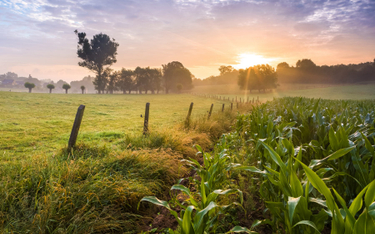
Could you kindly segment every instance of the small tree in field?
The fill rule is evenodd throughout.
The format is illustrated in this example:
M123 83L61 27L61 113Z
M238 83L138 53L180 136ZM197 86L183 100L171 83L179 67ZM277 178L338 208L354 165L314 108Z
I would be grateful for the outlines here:
M81 88L82 92L82 94L84 94L85 88L86 87L82 85L80 88Z
M52 91L53 88L54 90L55 86L52 84L48 84L47 87L49 89L49 93L53 92Z
M66 94L68 94L68 89L72 88L71 87L69 84L64 84L62 87L64 90L65 88Z
M25 87L29 89L29 93L31 93L33 88L35 88L35 84L33 83L26 82L24 85Z

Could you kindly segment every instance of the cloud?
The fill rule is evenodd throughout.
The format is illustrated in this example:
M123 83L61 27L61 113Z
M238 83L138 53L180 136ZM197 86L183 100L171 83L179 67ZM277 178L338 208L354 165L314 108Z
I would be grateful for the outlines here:
M11 68L28 68L38 64L52 73L40 72L43 78L52 78L58 72L63 72L60 67L55 73L44 66L76 66L78 59L76 55L77 38L73 31L77 29L86 32L89 37L101 32L119 41L118 62L114 67L157 66L175 60L181 61L185 66L194 68L200 76L209 72L203 72L205 66L210 71L217 73L213 68L219 64L231 64L238 54L247 52L294 62L301 57L309 57L318 63L342 63L335 58L327 58L327 54L343 55L360 60L373 55L375 51L373 44L375 36L375 1L325 0L270 0L266 1L224 0L110 0L106 1L34 0L3 0L0 4L0 30L5 33L0 39L0 60L12 61L0 65L0 73L5 73ZM82 74L73 69L68 69L63 71L65 76L72 71L70 79L79 79ZM77 68L88 73L89 71L77 66Z

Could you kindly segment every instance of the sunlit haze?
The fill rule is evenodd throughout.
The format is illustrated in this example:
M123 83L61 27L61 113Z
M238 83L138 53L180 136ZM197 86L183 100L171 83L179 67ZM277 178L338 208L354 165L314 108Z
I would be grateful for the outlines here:
M264 64L272 64L270 63L276 60L273 58L266 58L260 55L254 54L244 53L239 55L238 54L238 59L235 61L238 63L234 64L233 63L233 67L237 69L244 69L255 65Z
M328 65L357 63L373 61L375 54L375 1L370 0L356 1L345 0L315 1L298 1L206 0L136 0L81 1L55 0L0 0L0 29L2 33L0 40L0 75L10 71L22 76L32 76L41 79L64 80L69 81L82 79L85 75L95 75L87 69L78 66L76 29L81 32L86 32L89 39L102 32L119 42L117 62L111 67L115 69L142 67L158 67L172 61L179 61L199 79L219 74L218 68L222 65L231 65L238 69L257 64L268 63L274 67L282 61L294 66L298 59L310 58L318 65Z

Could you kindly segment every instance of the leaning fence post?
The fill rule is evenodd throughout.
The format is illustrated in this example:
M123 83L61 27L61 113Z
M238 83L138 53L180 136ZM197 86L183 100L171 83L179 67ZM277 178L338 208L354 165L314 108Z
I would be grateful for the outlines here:
M190 117L192 112L193 106L193 102L191 102L188 113L186 120L186 124L188 125L190 121Z
M224 112L225 104L223 102L222 107L222 112Z
M68 143L68 151L69 151L75 146L79 130L82 120L85 107L85 105L80 105L78 108L75 119L72 129L70 137Z
M149 111L150 103L146 103L145 114L144 121L144 125L143 134L146 135L148 133L149 129L148 130L149 115Z
M214 104L211 104L210 110L208 116L208 120L209 120L212 113L213 107Z

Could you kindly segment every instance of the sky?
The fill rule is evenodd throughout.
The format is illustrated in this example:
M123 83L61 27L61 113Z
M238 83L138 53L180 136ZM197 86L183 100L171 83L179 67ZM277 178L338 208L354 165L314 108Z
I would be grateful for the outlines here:
M70 81L82 79L85 75L95 75L86 68L78 66L77 47L78 38L74 31L85 32L90 40L95 34L103 33L108 35L119 43L117 61L111 68L117 70L122 68L133 69L138 66L161 68L162 64L174 61L178 61L188 68L195 77L202 78L219 74L218 68L222 65L231 65L238 69L257 64L267 63L275 67L281 62L286 62L293 66L300 59L306 58L311 59L318 65L330 65L356 63L373 61L375 57L375 0L232 0L88 0L84 1L68 0L0 0L0 75L10 71L22 76L30 75L35 78Z

